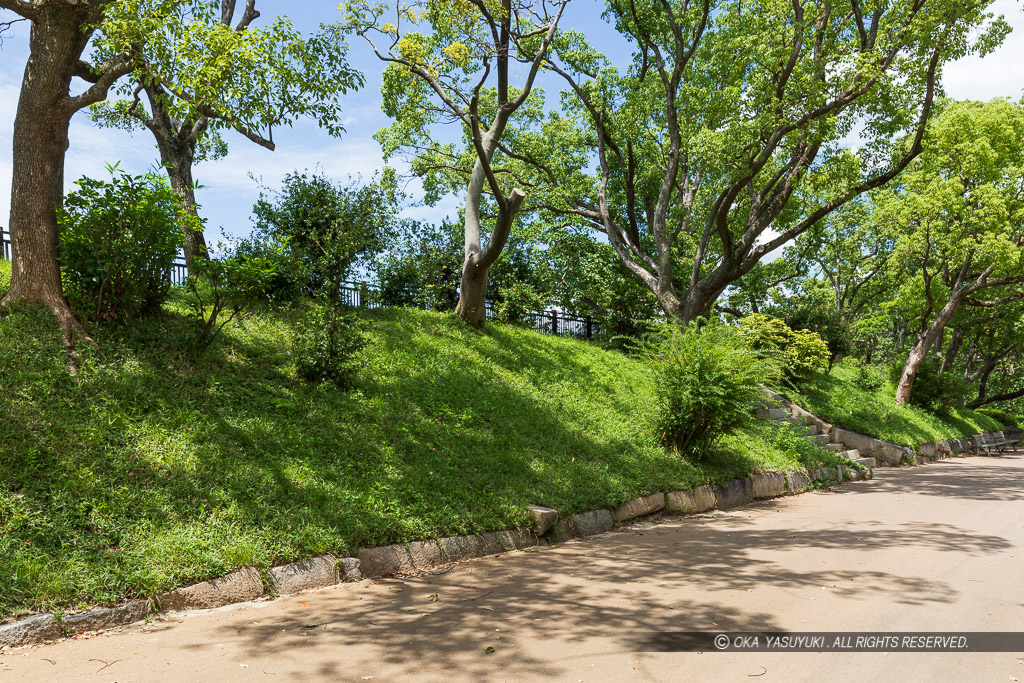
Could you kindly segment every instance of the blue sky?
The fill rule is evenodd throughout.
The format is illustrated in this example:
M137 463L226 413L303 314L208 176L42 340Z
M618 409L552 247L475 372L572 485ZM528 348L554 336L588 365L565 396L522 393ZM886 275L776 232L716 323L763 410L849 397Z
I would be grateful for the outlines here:
M302 121L289 130L275 130L276 152L267 151L232 133L227 136L232 152L220 161L201 164L196 170L196 178L204 187L198 195L204 217L208 218L208 237L215 239L222 229L231 236L245 235L251 230L251 209L260 191L250 173L274 188L288 171L318 167L339 180L349 175L369 176L384 165L381 152L371 135L389 122L380 111L380 85L381 65L365 43L357 38L351 40L350 63L364 73L367 86L343 100L343 115L347 134L333 139L311 121ZM992 9L1005 15L1016 30L999 50L983 59L970 57L948 67L943 82L948 94L959 99L990 99L1001 95L1019 99L1024 92L1024 14L1014 0L999 0ZM67 184L82 176L104 177L106 163L120 162L123 169L139 173L151 167L158 156L149 132L127 133L95 128L81 112L73 121L66 165ZM28 25L20 23L4 42L0 58L0 225L7 225L11 179L11 144L14 114L27 51ZM614 54L617 35L600 19L601 3L591 0L572 0L561 25L583 30L615 60L628 58L628 54ZM263 0L259 5L264 17L261 22L278 13L288 16L302 29L339 19L336 0L308 0L296 1ZM409 206L407 215L436 221L457 211L461 198L453 197L435 207Z

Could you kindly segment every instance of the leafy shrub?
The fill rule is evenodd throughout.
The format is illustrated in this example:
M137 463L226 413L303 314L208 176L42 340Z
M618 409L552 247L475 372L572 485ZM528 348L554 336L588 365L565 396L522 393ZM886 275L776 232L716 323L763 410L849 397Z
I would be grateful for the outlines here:
M858 366L857 373L853 379L854 383L860 388L869 392L873 392L877 391L883 387L886 381L884 373L884 368L866 363Z
M294 172L287 175L280 192L263 193L253 209L256 220L257 239L281 246L290 263L277 269L302 289L331 300L337 300L340 285L349 275L355 264L381 250L396 222L399 196L393 173L387 173L365 185L355 181L345 185L337 184L325 175Z
M450 311L456 309L463 256L463 242L461 231L450 222L444 221L439 225L409 222L401 226L399 239L375 262L374 266L379 282L381 303L390 306L413 306L440 311Z
M853 337L849 323L833 310L824 306L808 304L797 308L786 320L788 326L794 330L808 330L814 332L826 343L829 353L828 368L829 372L836 360L849 354L853 347Z
M934 356L927 356L919 366L911 392L910 403L940 415L949 415L952 410L963 405L969 391L967 384L957 373L941 372L941 359ZM894 384L898 384L904 369L907 357L904 355L892 364L890 379Z
M1004 428L1011 429L1019 428L1019 422L1014 416L1003 410L985 407L976 409L976 412L990 417L1003 425Z
M197 261L190 270L186 286L190 294L189 307L200 323L200 331L194 343L196 349L209 346L227 324L243 313L256 300L264 295L276 274L275 264L265 257L245 257L230 252L221 258Z
M233 253L238 258L244 260L257 260L262 264L273 269L273 275L265 279L265 290L257 294L256 298L283 303L296 301L303 293L300 283L301 276L295 271L295 262L290 258L286 241L271 238L265 239L259 236L252 236L237 241Z
M651 349L656 370L659 411L657 423L663 442L681 453L700 458L723 436L747 424L752 418L752 404L764 394L761 384L773 378L773 367L758 354L752 351L736 329L717 323L708 324L702 327L693 324L683 329L672 327L664 333L662 341Z
M58 213L61 230L60 258L65 286L72 303L85 311L92 320L103 321L136 317L155 311L163 303L170 289L170 270L173 260L184 243L185 229L202 229L195 218L182 211L177 197L164 178L152 173L134 177L118 170L110 166L111 180L107 182L83 177L76 184L78 189L69 193Z
M792 383L799 383L807 379L815 371L825 370L830 356L828 346L816 333L806 330L792 330L782 320L761 314L754 314L741 319L739 327L743 338L750 348L762 354L767 358L774 358L781 364L785 379Z
M517 323L527 321L532 313L543 311L547 302L547 297L541 293L529 282L519 281L499 290L499 297L495 304L494 313L495 319L508 323Z
M300 378L313 382L329 382L341 389L350 389L359 353L366 345L366 340L359 329L358 321L353 315L342 313L333 307L325 307L308 319L302 327L295 348L295 365Z

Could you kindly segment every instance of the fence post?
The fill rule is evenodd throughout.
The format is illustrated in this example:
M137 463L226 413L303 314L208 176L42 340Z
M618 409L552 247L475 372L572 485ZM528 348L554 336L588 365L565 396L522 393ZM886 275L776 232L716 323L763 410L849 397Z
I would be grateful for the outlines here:
M586 337L589 341L592 337L592 321L589 315L586 319Z
M367 285L366 281L360 281L359 294L359 307L367 307Z
M551 319L551 334L557 336L558 332L558 322L557 311L552 310L550 315Z

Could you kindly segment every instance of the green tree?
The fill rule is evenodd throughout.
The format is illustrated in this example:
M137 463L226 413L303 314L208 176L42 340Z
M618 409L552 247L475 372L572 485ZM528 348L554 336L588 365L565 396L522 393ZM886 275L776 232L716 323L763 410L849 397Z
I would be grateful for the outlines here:
M388 7L368 0L353 0L343 5L346 25L369 41L377 57L387 63L382 86L385 112L395 123L377 134L387 157L403 152L411 156L413 172L423 177L430 200L457 188L464 188L464 255L458 307L459 316L471 325L483 327L490 267L498 260L526 195L497 152L515 114L528 103L567 0L549 6L542 2L470 0L466 2L419 2ZM436 140L436 123L460 123L467 146L464 152ZM483 242L486 222L492 223L484 246Z
M143 65L121 89L124 98L93 106L93 118L101 124L131 130L146 128L154 135L162 163L171 184L189 214L198 216L193 169L195 162L224 156L228 149L221 133L230 128L265 149L274 150L273 128L291 125L298 117L310 117L331 134L341 133L339 96L362 85L362 75L350 68L346 60L347 45L335 25L308 36L300 34L286 18L278 18L265 28L252 26L260 16L255 0L246 0L239 15L236 0L211 1L200 4L189 18L163 24L161 35L151 35L136 51ZM206 244L201 230L189 230L184 255L190 267L196 257L206 256Z
M896 402L909 403L918 368L941 341L943 331L963 305L993 308L1024 298L1024 182L1024 107L1001 98L988 102L950 102L929 128L923 154L895 185L878 194L877 201L881 219L899 232L889 260L903 279L898 297L916 306L917 331L897 387Z
M29 51L14 121L10 231L13 250L11 285L0 304L6 305L19 300L42 303L51 311L59 322L66 343L70 348L75 332L85 335L84 329L74 317L63 294L58 255L59 233L56 213L63 196L64 155L69 143L69 126L73 114L104 99L112 85L134 68L135 63L129 54L119 54L91 64L82 59L96 31L105 31L112 15L125 3L114 0L0 0L0 12L8 11L32 23ZM123 36L139 35L141 22L122 22L119 17L110 22L121 27ZM70 95L70 85L75 78L84 79L89 85L78 95ZM155 22L155 12L144 16Z
M766 257L854 198L896 177L918 153L944 64L972 51L989 49L1003 39L1008 25L986 14L987 0L965 3L948 0L902 0L869 7L856 0L837 3L765 2L752 7L740 0L676 4L644 0L608 0L607 14L633 49L633 62L623 71L588 44L584 35L569 31L556 42L550 69L562 76L572 95L563 115L550 115L532 138L518 136L515 152L535 166L534 181L549 187L542 206L553 213L581 218L606 238L627 268L649 288L669 316L687 322L708 312L725 289ZM597 152L576 165L560 166L564 156L549 157L544 151L579 146L592 140ZM857 129L862 141L856 151L842 142Z

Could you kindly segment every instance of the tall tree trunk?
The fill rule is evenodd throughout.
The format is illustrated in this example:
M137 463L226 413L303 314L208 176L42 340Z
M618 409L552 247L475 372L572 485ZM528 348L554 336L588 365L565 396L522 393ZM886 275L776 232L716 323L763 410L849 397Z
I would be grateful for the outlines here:
M950 298L936 317L934 321L923 330L910 352L897 387L895 401L899 404L909 404L914 382L920 366L927 357L936 340L941 337L943 330L958 308L963 298L966 294L966 290L960 290Z
M495 224L485 248L481 246L481 203L484 186L487 181L488 165L507 122L509 112L502 112L482 139L483 160L478 155L467 189L464 225L464 261L457 313L465 322L474 327L484 328L486 319L486 296L490 268L500 255L510 234L512 225L526 196L518 187L512 190L499 206Z
M464 262L457 312L460 318L470 325L476 327L484 327L486 318L486 297L489 279L489 266L480 264L476 254L469 254Z
M950 370L955 359L962 347L964 339L961 326L957 326L954 330L950 340L950 343L943 360L940 372L945 373Z
M63 103L68 96L72 76L89 38L76 9L69 8L63 3L48 3L40 8L46 19L34 21L30 42L30 49L14 122L12 190L9 227L12 245L12 277L9 291L0 304L7 304L21 300L43 304L54 314L60 324L66 342L69 346L76 331L87 337L83 328L75 319L63 294L59 258L59 235L57 208L62 201L64 157L69 144L68 132L73 111Z
M195 186L193 173L198 137L202 132L195 126L176 121L161 107L162 88L158 85L151 84L144 87L150 102L152 118L145 123L154 135L161 157L161 162L166 172L172 189L179 199L184 210L190 216L198 220L198 207L195 197ZM191 269L195 259L208 259L207 245L202 231L187 229L184 253L187 266Z
M195 198L194 183L192 172L192 159L181 157L174 159L162 154L166 170L172 189L178 197L186 213L198 221L198 206ZM190 269L196 259L209 259L207 245L203 232L199 230L190 229L186 231L184 253L186 263Z

